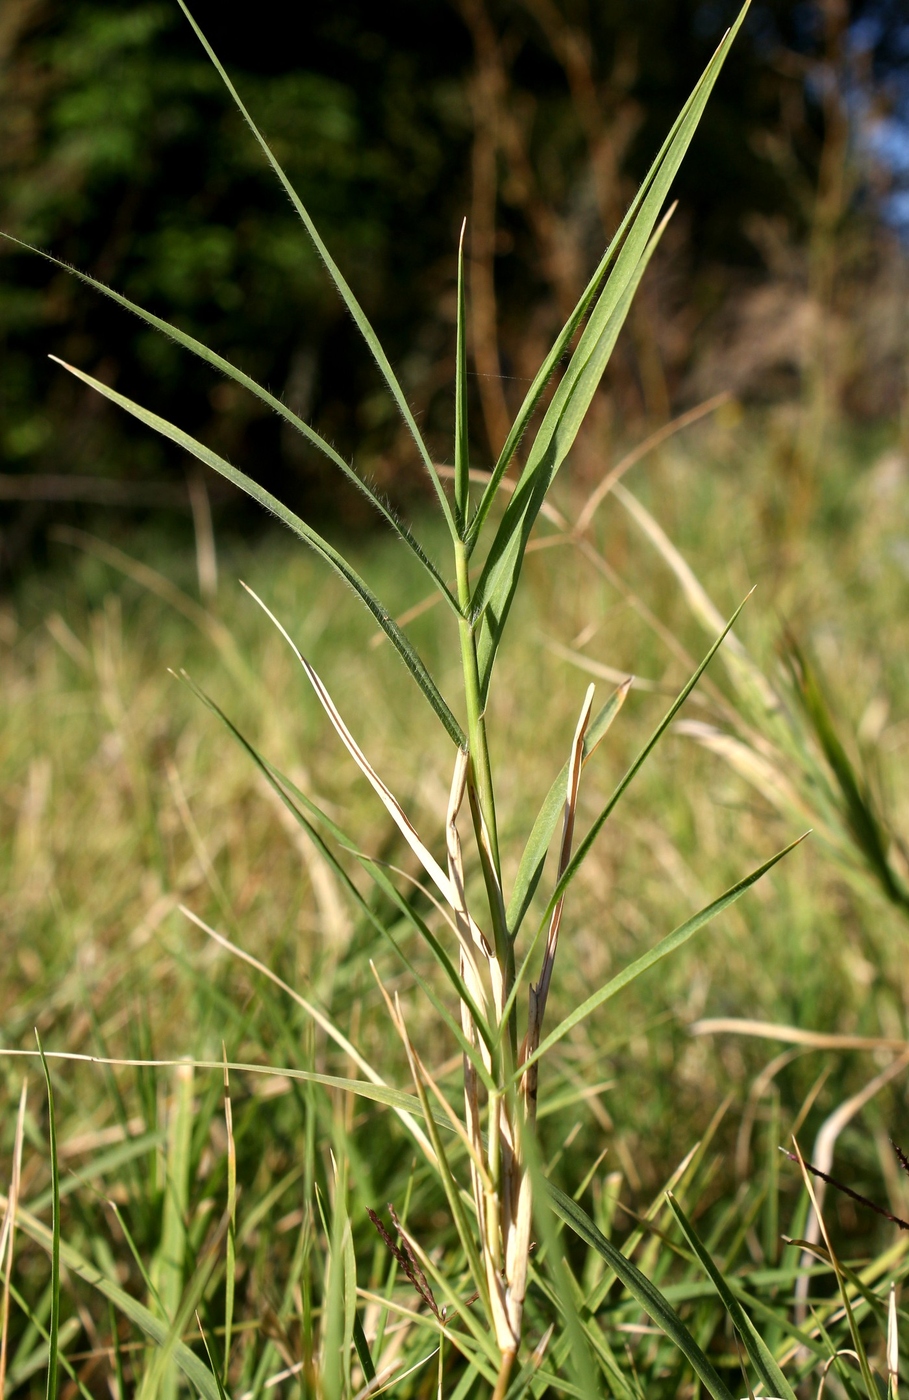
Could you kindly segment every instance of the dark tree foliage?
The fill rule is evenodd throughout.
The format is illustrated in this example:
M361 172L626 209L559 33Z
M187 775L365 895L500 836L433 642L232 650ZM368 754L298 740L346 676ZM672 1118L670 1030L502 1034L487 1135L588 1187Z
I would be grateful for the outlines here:
M482 211L483 124L494 126L489 264L497 290L502 374L522 371L532 312L541 337L590 264L735 9L718 0L395 0L296 6L265 0L253 7L199 0L195 12L368 310L440 454L451 422L454 253L461 217ZM281 394L339 447L398 498L421 485L385 397L294 216L174 0L4 0L0 21L0 228L76 265L199 336ZM178 421L298 507L357 520L360 507L307 449L249 398L68 275L7 243L0 247L0 472L180 480L187 466L158 441L93 398L45 358L55 352ZM799 236L805 219L793 194L792 167L811 185L823 141L822 113L806 99L802 74L779 57L819 46L804 2L756 3L679 180L680 230L670 249L695 297L717 268L755 265L758 257L745 229L753 213L782 215ZM43 512L15 507L5 551L12 558ZM562 245L575 262L552 270ZM591 194L592 154L603 176Z

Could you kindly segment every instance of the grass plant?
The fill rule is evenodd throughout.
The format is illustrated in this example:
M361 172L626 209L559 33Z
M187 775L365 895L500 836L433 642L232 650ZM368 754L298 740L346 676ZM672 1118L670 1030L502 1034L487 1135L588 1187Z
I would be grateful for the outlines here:
M609 796L584 806L585 769L617 721L632 687L624 680L597 711L589 687L556 776L508 865L526 803L510 789L512 748L491 733L504 635L521 608L519 584L539 517L582 544L593 512L573 531L550 498L665 222L666 197L743 15L709 64L582 297L527 393L498 461L486 475L471 467L467 418L467 294L459 262L455 443L450 471L434 463L394 372L353 294L202 35L198 34L301 217L411 434L434 491L438 517L425 546L334 450L265 390L182 332L85 279L264 400L368 496L394 531L408 568L439 596L442 620L405 633L397 600L366 581L367 569L199 441L76 368L75 376L247 492L286 524L363 604L426 709L408 720L411 744L385 767L366 755L362 677L331 694L309 654L321 628L319 602L284 622L272 588L248 588L306 679L325 719L308 737L320 744L326 720L386 815L365 840L299 768L267 673L252 663L223 621L135 560L70 536L168 601L212 646L244 698L235 717L189 674L186 688L243 758L278 824L294 836L318 904L319 935L301 948L289 909L271 956L244 946L269 879L246 866L251 892L237 900L207 845L176 766L166 776L194 877L173 884L207 890L206 919L184 898L181 940L167 949L170 968L188 960L187 928L209 942L177 1021L191 1019L212 1048L209 1056L155 1055L153 1030L128 1006L101 1024L86 985L117 987L117 956L96 951L57 992L83 1008L114 1122L85 1124L87 1161L61 1182L52 1106L59 1051L42 1054L51 1106L51 1188L24 1194L17 1167L5 1199L3 1359L8 1356L9 1299L20 1309L6 1382L10 1394L45 1366L86 1397L100 1384L167 1400L187 1385L208 1400L254 1400L276 1389L335 1400L382 1393L495 1396L702 1394L729 1400L742 1388L793 1400L796 1386L822 1372L851 1399L877 1400L870 1355L893 1388L901 1313L890 1286L905 1268L905 1240L853 1266L841 1265L826 1235L826 1254L779 1256L780 1171L746 1182L701 1235L694 1218L720 1167L711 1147L726 1110L718 1110L666 1182L637 1183L630 1235L615 1233L621 1183L594 1158L578 1165L573 1126L554 1139L544 1128L602 1094L602 1044L590 1043L582 1064L563 1054L602 1008L728 910L798 843L792 841L701 901L698 910L592 985L577 953L569 1002L558 990L563 919L591 867L599 836L718 655L764 699L768 686L731 631L742 608L715 624L710 646L633 749ZM151 908L133 936L137 956L181 902L166 880L177 835L156 822L150 762L137 742L136 706L123 703L121 622L108 606L89 649L59 616L51 631L74 667L95 671L117 739L113 760L135 813L142 867L159 873ZM17 1235L55 1259L49 1286L31 1254L28 1296L12 1283ZM432 791L436 811L417 825L398 796L406 771ZM445 787L425 770L436 749L427 718L445 743L452 777ZM14 1154L39 1135L22 1098ZM39 765L29 776L38 825L49 779ZM134 1070L140 1113L130 1114L117 1075ZM800 1240L812 1185L794 1203L792 1235ZM837 1360L847 1336L859 1361L858 1379ZM819 1281L810 1319L796 1289ZM628 1038L627 1010L610 1023L616 1045ZM374 692L382 693L385 657L373 653ZM217 972L224 951L244 992ZM25 998L8 1030L14 1040L30 1010ZM61 1323L61 1265L73 1308ZM99 1323L98 1296L112 1305L111 1323ZM823 1086L808 1088L798 1126ZM3 1068L12 1075L19 1055L10 1044ZM83 1329L89 1349L66 1355ZM258 1085L235 1103L234 1083ZM22 851L38 839L23 825ZM65 1199L72 1233L60 1228ZM433 562L439 540L449 563Z

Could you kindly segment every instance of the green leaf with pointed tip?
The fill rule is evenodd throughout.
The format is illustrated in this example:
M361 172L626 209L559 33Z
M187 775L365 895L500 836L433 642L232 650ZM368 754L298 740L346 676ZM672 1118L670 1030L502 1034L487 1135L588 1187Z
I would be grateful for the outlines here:
M538 1060L571 1030L595 1010L613 997L643 973L680 947L709 922L736 901L767 872L805 839L804 835L780 851L711 903L700 910L579 1005L551 1032L517 1073L516 1077L523 1073L527 1066Z
M695 687L737 619L747 601L747 596L736 610L708 652L687 682L622 778L607 803L586 834L556 885L548 904L540 925L541 930L548 925L552 913L589 853L597 836L623 794Z
M478 618L477 651L481 697L485 702L495 658L516 590L529 537L554 478L574 442L629 311L634 294L656 244L658 233L639 260L629 284L603 326L598 316L598 304L541 425L524 470L500 523L472 599L473 612ZM608 295L608 285L600 302Z
M457 603L440 572L408 528L387 504L333 447L283 402L230 362L190 335L135 303L108 286L80 270L42 250L0 231L0 238L36 254L90 286L197 356L257 397L287 422L339 469L358 491L362 493L412 552L440 590L445 600L455 612L459 611Z
M52 1179L52 1228L51 1251L52 1272L50 1290L50 1322L48 1344L47 1400L57 1400L57 1381L59 1354L60 1308L61 1277L60 1272L61 1248L60 1185L54 1094L52 1082L40 1037L36 1028L35 1032L46 1086L48 1107L50 1163Z
M702 77L674 130L645 180L646 190L616 257L614 265L533 442L525 466L497 530L472 600L479 631L477 646L482 697L485 702L494 660L515 592L529 536L553 479L573 444L604 371L638 285L668 216L656 225L676 172L693 136L728 49L745 15L744 8Z
M190 11L184 0L177 1L228 91L236 106L284 189L370 352L418 449L423 465L432 481L445 519L453 539L457 539L457 531L449 502L429 451L420 433L405 395L375 332L353 292L327 248L305 206L259 130L223 66Z
M796 1400L795 1394L772 1354L723 1278L721 1273L679 1203L671 1191L666 1193L668 1203L685 1236L712 1282L738 1333L768 1395L774 1395L783 1400Z
M817 674L793 636L786 636L784 657L791 674L795 694L833 773L841 795L841 810L856 845L888 898L905 911L909 905L909 894L892 866L889 853L891 844L885 823L879 814L868 782L857 773L840 738Z
M553 783L541 807L525 847L517 873L508 906L506 917L510 935L514 938L520 927L541 877L549 847L565 805L569 765L567 761ZM591 723L584 741L583 757L585 762L601 741L622 705L628 690L620 689L612 695Z
M455 744L462 746L465 742L462 730L414 647L385 607L341 554L310 526L269 492L207 447L173 424L148 410L99 381L54 356L50 358L95 390L217 472L269 510L331 566L364 603L394 646Z
M687 148L704 106L750 3L746 1L734 24L726 34L669 132L649 171L582 295L531 384L481 499L470 529L469 543L472 550L476 543L501 481L546 387L596 296L631 226L638 216L642 205L661 176L667 189Z
M553 1201L541 1162L539 1144L531 1124L522 1139L526 1170L530 1175L532 1185L533 1217L539 1242L545 1249L545 1272L548 1277L550 1295L562 1318L567 1349L567 1362L577 1388L575 1393L583 1400L598 1400L602 1392L588 1339L580 1313L581 1295L562 1246L562 1240L554 1218Z
M734 1400L733 1395L713 1367L694 1338L659 1290L600 1231L584 1210L575 1202L551 1183L547 1183L547 1194L553 1208L571 1229L606 1261L627 1290L683 1354L714 1400Z

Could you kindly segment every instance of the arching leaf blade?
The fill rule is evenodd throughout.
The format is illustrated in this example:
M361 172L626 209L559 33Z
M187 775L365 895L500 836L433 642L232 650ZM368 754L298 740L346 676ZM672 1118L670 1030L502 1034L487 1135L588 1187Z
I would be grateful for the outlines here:
M548 1181L546 1187L550 1205L572 1230L605 1260L629 1293L683 1354L714 1400L735 1400L732 1394L675 1311L654 1284L603 1235L581 1206Z
M457 603L442 575L408 527L341 455L318 433L283 402L231 362L183 330L146 309L90 275L43 250L1 231L0 238L37 255L53 265L74 276L88 286L111 300L201 359L255 396L281 417L329 460L371 504L412 552L440 590L445 600L454 611L458 611Z
M309 837L361 914L390 945L447 1026L489 1090L495 1088L479 1052L463 1035L460 1025L402 948L392 932L369 905L312 822L304 815L304 811L328 831L341 847L352 855L381 891L428 944L459 999L467 1004L479 1033L490 1050L494 1048L494 1038L485 1019L444 946L428 925L402 896L380 863L360 851L353 840L310 798L288 778L264 758L214 700L184 673L180 677L196 697L221 721L238 744L245 751L276 795Z
M237 90L184 0L178 0L179 5L247 125L289 198L327 270L343 302L355 323L375 362L418 449L423 465L432 481L445 519L453 539L458 536L450 504L428 449L419 430L401 385L371 324L320 235L309 213L239 95Z
M465 741L462 730L414 647L385 607L341 554L315 530L264 488L183 430L82 371L51 355L54 361L82 381L234 484L272 513L305 542L348 584L368 609L395 647L404 663L455 744L461 747Z
M673 1193L669 1190L665 1197L684 1235L714 1286L759 1376L766 1395L772 1394L783 1400L796 1400L795 1393L769 1349L745 1312L739 1300L731 1291L702 1241Z
M147 1337L161 1348L169 1343L170 1323L158 1317L82 1256L73 1246L61 1240L60 1245L60 1257L67 1269L102 1294ZM174 1340L171 1344L171 1354L175 1363L204 1400L219 1400L218 1386L213 1375L200 1359L182 1341ZM17 1214L17 1225L40 1247L50 1252L53 1245L53 1232L28 1211L20 1209Z

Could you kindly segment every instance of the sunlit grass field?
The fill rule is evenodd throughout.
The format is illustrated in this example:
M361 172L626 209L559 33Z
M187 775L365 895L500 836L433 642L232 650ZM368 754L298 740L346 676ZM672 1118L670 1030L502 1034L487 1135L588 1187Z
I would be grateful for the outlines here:
M64 1242L93 1267L180 1325L196 1347L201 1324L231 1395L332 1393L319 1368L336 1162L342 1154L365 1337L403 1395L435 1392L448 1353L404 1377L431 1350L406 1312L420 1303L365 1215L391 1200L442 1269L451 1238L444 1199L388 1110L291 1077L294 1070L358 1077L353 1064L266 971L327 1012L393 1086L412 1087L376 981L399 995L421 1055L442 1085L461 1070L458 1049L401 963L345 902L336 876L225 729L178 676L185 670L257 748L372 854L414 879L416 861L339 742L284 642L238 585L241 578L268 604L321 675L363 749L429 843L441 850L452 754L394 654L356 600L288 535L220 541L217 599L201 602L193 543L111 525L106 535L61 537L46 569L20 581L0 612L2 1045L33 1053L36 1026L46 1051L122 1060L207 1062L211 1069L49 1060L56 1098ZM907 1043L909 917L811 836L725 914L564 1038L542 1065L540 1137L550 1175L664 1287L738 1394L745 1383L722 1311L683 1247L659 1191L683 1163L677 1192L727 1271L782 1319L792 1284L807 1201L797 1167L778 1154L795 1128L806 1156L831 1112L896 1062L894 1047L831 1048L702 1027L705 1018L748 1018L819 1033ZM909 833L909 470L887 433L840 434L816 480L799 477L770 418L726 409L651 454L626 478L727 618L753 587L735 632L775 686L785 628L814 660L849 755L869 774L891 833ZM504 870L512 873L540 803L567 757L587 682L605 699L616 683L588 671L640 678L583 777L578 815L591 820L709 643L671 571L617 499L606 497L581 550L541 520L487 720L496 769ZM556 1020L690 915L806 829L718 757L673 727L632 786L570 892L553 992ZM146 1346L64 1256L63 1394L176 1393L172 1360L152 1365ZM905 1073L897 1074L846 1121L835 1144L836 1176L905 1219L909 1190L888 1140L909 1148ZM8 1330L7 1393L44 1389L49 1265L35 1233L18 1229ZM633 1301L615 1287L602 1305L619 1375L613 1394L694 1394L698 1385ZM3 1055L2 1191L8 1190L22 1080L28 1079L20 1201L39 1220L49 1221L47 1109L38 1061ZM903 1273L908 1237L833 1191L825 1215L845 1258L867 1264L868 1288ZM343 543L359 571L401 616L424 600L425 583L380 534ZM442 610L426 609L409 626L444 695L457 695L456 655ZM736 700L719 658L682 713L685 720L715 720L716 699ZM591 488L567 468L552 503L573 521ZM816 1364L773 1319L761 1326L797 1374ZM815 1288L832 1330L845 1336L824 1268ZM230 1072L231 1132L225 1118L224 1060L288 1073ZM603 1265L567 1249L588 1292ZM180 906L263 965L259 970L204 932ZM345 1360L351 1394L367 1384L356 1347ZM410 938L406 954L430 978L429 953ZM543 1337L547 1299L540 1293L530 1319ZM877 1305L857 1300L856 1315L874 1324ZM400 1308L384 1314L375 1299L386 1288ZM827 1383L842 1396L851 1382L832 1372Z

